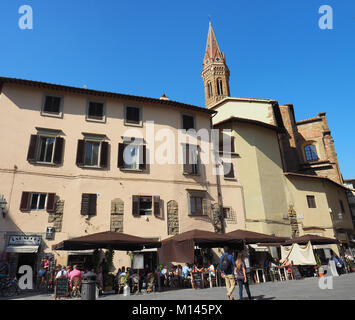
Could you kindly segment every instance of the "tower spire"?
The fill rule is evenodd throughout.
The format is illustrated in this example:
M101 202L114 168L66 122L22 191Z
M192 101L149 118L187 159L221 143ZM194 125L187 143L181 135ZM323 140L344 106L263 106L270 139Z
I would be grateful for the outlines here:
M219 101L230 95L229 88L229 70L226 64L224 52L223 54L220 49L214 33L212 25L210 15L209 18L209 26L206 46L205 55L203 61L203 69L201 74L204 82L205 88L205 102L207 107L210 107Z

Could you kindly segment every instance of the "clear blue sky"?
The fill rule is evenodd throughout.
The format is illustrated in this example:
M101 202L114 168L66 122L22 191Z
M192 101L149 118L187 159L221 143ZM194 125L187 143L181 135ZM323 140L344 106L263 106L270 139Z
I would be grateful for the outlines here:
M272 98L278 100L280 104L293 103L297 120L313 117L319 112L326 112L334 139L340 165L344 178L355 178L354 161L355 157L354 138L355 112L355 0L270 0L230 1L170 0L134 0L128 1L60 0L2 0L0 4L0 75L83 87L85 83L88 88L154 97L166 93L169 99L204 106L204 90L200 75L208 28L208 15L212 16L213 27L221 49L226 53L227 61L231 73L230 84L232 96L245 97ZM18 26L18 8L25 4L32 5L34 17L34 30L20 30ZM324 4L331 5L334 11L334 30L322 30L318 27L319 7Z

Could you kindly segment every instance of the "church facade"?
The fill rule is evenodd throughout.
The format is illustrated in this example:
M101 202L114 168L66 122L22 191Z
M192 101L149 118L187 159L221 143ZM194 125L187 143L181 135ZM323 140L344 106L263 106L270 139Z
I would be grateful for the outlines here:
M296 122L293 104L281 105L272 99L243 98L230 96L229 80L230 72L226 63L226 56L219 47L210 22L202 74L204 84L206 107L217 112L212 119L214 127L223 130L228 130L234 144L233 148L236 165L235 171L239 172L245 203L245 213L246 229L271 234L286 236L295 236L307 234L314 234L330 237L335 237L345 246L351 246L354 235L354 227L346 195L347 189L344 185L335 150L334 143L325 112L319 113L316 117Z

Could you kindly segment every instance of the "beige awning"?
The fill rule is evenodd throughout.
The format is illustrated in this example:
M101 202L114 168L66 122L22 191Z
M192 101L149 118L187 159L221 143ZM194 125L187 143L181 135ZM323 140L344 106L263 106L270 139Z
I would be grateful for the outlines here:
M260 246L256 244L249 244L249 246L253 248L256 252L269 252L269 247L264 246Z
M92 255L94 252L94 250L80 250L76 251L68 251L68 255Z
M6 248L6 252L13 253L34 253L38 252L39 246L7 246Z

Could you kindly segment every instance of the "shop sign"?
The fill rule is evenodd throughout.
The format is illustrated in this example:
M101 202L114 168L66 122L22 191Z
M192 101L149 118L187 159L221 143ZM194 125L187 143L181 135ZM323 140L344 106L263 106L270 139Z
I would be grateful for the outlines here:
M8 245L13 246L38 246L41 244L42 238L41 236L26 236L20 235L18 236L10 236Z

